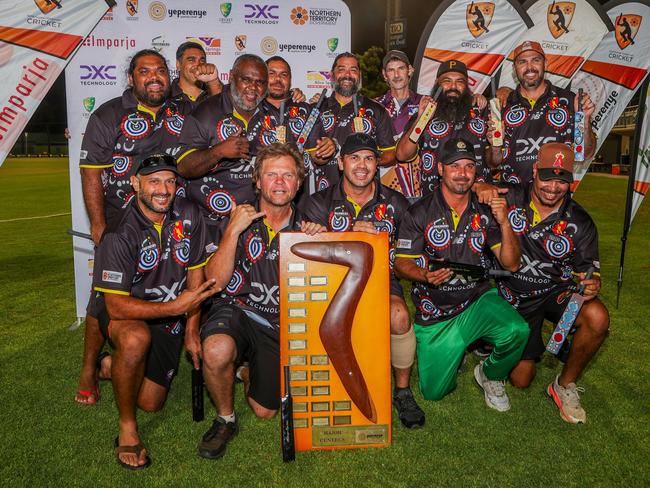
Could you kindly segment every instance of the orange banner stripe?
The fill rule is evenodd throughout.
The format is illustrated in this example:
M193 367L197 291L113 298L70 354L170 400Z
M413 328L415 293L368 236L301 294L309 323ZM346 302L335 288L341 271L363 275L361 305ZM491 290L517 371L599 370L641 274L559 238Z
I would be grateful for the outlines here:
M634 186L634 191L642 195L646 195L647 192L650 187L650 182L639 181L635 181Z
M76 35L29 29L0 26L0 40L13 44L29 48L64 59L67 59L77 46L83 39L83 37Z
M618 64L588 60L582 67L583 71L623 86L631 90L635 89L643 79L647 72L645 69L622 66Z
M455 60L463 62L470 70L488 75L492 75L505 56L498 54L474 53L468 53L430 48L426 48L424 54L425 57L438 62L443 62L451 60Z

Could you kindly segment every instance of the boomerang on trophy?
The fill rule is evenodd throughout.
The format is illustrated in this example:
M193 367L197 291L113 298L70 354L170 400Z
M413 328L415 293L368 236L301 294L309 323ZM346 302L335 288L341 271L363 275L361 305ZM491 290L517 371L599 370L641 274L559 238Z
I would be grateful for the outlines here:
M432 101L428 103L423 112L419 117L414 127L410 132L409 136L409 140L413 143L417 143L425 128L430 121L434 115L437 107L437 101L442 91L442 87L438 87L433 97Z
M297 139L296 145L302 152L307 141L308 137L320 114L320 108L327 95L327 90L328 89L324 88L321 93L319 99L314 107L311 111Z
M546 347L546 350L554 354L559 352L577 317L585 300L584 293L586 287L584 284L579 287L577 293L573 293L555 329L552 334ZM591 279L596 268L590 267L587 272L585 279Z
M330 360L351 400L368 420L377 424L377 412L354 352L351 339L352 325L357 306L370 276L373 267L374 251L370 244L359 241L335 241L333 242L305 242L294 244L291 248L292 253L300 257L313 261L336 264L350 268L345 276L322 318L319 329L319 336Z
M489 102L491 118L494 125L494 130L492 138L492 147L503 147L503 124L501 112L501 101L496 95L496 84L493 76L491 79L491 85L492 97Z
M584 111L583 110L583 101L582 103L583 92L582 88L580 88L577 95L578 99L578 109L574 115L574 158L576 162L583 162L585 159L584 137L586 128Z
M448 268L456 274L469 278L480 280L485 280L491 277L498 278L508 277L512 276L512 272L504 270L490 269L484 268L480 266L444 260L430 260L428 264L428 271L435 271L441 269Z

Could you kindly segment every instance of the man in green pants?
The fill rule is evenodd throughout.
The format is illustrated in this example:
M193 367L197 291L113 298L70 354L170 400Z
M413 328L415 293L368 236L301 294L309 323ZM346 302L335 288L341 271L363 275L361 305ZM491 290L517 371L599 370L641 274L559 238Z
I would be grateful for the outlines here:
M400 227L396 249L395 271L399 277L413 281L412 298L416 308L415 326L420 384L425 399L439 400L455 388L457 371L467 346L481 337L495 346L490 356L475 367L474 374L477 382L484 391L486 405L499 411L507 411L511 406L505 390L505 380L520 358L529 334L526 322L500 297L487 280L478 280L457 274L446 268L429 271L429 262L441 259L489 268L495 258L505 270L517 271L520 260L519 246L508 219L505 198L493 198L489 206L480 204L471 190L476 174L476 159L471 143L462 139L451 139L444 144L439 164L440 184L433 192L409 208Z

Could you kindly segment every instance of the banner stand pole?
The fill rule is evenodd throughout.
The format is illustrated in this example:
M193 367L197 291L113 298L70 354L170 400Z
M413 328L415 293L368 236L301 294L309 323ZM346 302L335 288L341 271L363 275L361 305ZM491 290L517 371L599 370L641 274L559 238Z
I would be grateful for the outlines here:
M70 332L76 331L83 324L85 320L85 317L77 317L73 323L69 326L67 330Z

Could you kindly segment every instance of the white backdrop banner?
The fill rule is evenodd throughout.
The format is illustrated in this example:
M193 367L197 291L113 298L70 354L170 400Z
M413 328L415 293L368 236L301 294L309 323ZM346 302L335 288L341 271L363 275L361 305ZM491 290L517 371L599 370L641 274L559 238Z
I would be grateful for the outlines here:
M595 0L556 1L552 0L534 0L523 4L534 25L517 40L515 46L527 39L540 42L546 54L546 78L555 85L565 88L580 67L591 54L603 38L613 27L605 12ZM499 86L515 87L517 83L513 70L512 59L510 58L504 63Z
M650 186L650 87L648 87L645 98L645 111L644 119L636 122L643 124L641 130L638 156L636 172L634 176L634 190L633 194L631 218L630 222L632 222ZM638 108L641 109L644 98L642 97Z
M83 39L92 29L109 6L109 2L102 0L78 0L74 2L65 0L36 0L18 2L0 1L0 84L2 94L0 100L0 161L1 165L32 115Z
M459 60L465 63L468 69L469 85L472 92L482 93L489 85L492 77L515 46L515 40L533 24L517 1L497 0L491 2L459 0L447 0L436 9L422 34L415 59L417 86L417 92L429 95L434 84L439 65L447 60Z
M342 0L252 0L245 2L226 2L198 0L121 0L108 12L85 40L66 70L67 115L71 136L69 150L73 229L89 234L89 225L82 197L79 168L79 158L81 142L88 119L95 108L121 94L127 86L127 69L131 55L142 48L155 49L165 55L175 78L175 52L178 45L189 40L198 42L204 46L208 61L216 65L225 84L228 80L229 70L237 56L246 53L256 54L265 59L276 54L283 57L291 64L293 86L299 87L309 96L330 86L330 69L335 56L351 49L351 26L349 10ZM75 236L73 240L77 313L78 318L84 316L91 285L93 247L90 241Z
M607 34L598 47L576 75L571 86L576 93L580 87L589 94L595 105L595 110L592 120L592 127L597 136L597 150L598 150L650 70L650 2L623 2L616 0L605 5L608 14L615 26L615 31ZM577 183L582 179L590 164L590 160L576 169L574 176Z

